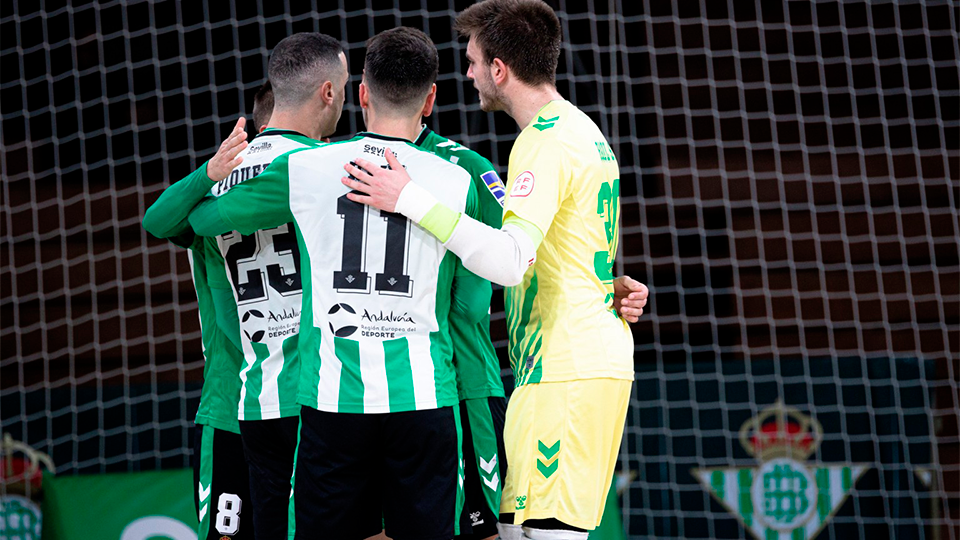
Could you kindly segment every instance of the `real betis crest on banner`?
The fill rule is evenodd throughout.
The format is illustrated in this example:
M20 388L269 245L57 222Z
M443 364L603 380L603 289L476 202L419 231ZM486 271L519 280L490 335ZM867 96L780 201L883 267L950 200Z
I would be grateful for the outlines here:
M811 463L807 460L816 450L822 440L822 428L817 421L794 408L785 406L779 400L742 425L739 435L740 442L746 451L760 460L756 466L726 468L695 468L691 472L703 486L759 540L812 540L818 535L847 498L856 482L869 467L864 464L833 464Z

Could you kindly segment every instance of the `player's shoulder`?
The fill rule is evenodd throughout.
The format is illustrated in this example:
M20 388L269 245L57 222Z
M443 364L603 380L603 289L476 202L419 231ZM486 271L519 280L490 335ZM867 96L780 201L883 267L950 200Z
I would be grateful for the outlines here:
M592 132L599 129L588 115L566 100L555 100L542 107L530 122L522 131L517 140L518 144L535 144L547 141L554 141L561 142L580 139L592 136Z
M275 129L269 129L256 135L242 154L245 158L268 157L273 158L287 153L294 150L313 148L323 144L322 142L312 139L293 130Z
M424 127L414 144L423 149L429 151L446 160L465 169L472 174L479 176L486 172L494 170L493 164L485 157L460 142L444 137L426 127Z
M512 155L524 155L530 152L542 159L555 159L559 162L596 152L597 141L605 141L601 131L592 118L566 100L552 102L540 110L537 116L522 130L515 143Z
M355 159L357 151L356 143L363 138L358 135L340 141L332 142L314 141L316 144L295 148L279 157L281 161L285 160L292 163L317 165L319 163L331 162L336 159L338 163Z
M403 150L405 159L421 163L439 176L442 175L450 175L450 178L455 178L459 180L470 181L471 175L470 171L456 161L451 161L427 148L412 143L408 141L404 141L405 145Z

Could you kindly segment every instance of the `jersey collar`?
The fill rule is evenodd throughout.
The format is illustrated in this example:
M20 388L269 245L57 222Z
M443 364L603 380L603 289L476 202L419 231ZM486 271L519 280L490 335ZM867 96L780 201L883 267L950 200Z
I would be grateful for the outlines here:
M407 143L411 143L411 141L403 138L383 135L371 132L362 131L357 133L357 136L362 137L367 137L389 141L397 141Z
M283 129L277 128L268 128L254 136L254 139L267 136L280 135L293 135L302 137L310 139L301 133L294 130Z
M424 124L422 124L422 128L420 133L414 141L413 144L417 146L421 146L429 135L432 133L432 130Z

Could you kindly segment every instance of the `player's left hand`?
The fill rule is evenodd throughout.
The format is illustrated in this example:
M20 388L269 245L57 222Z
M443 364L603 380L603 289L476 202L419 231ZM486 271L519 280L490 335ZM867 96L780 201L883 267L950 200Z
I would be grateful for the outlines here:
M359 158L352 162L345 164L344 168L350 177L342 177L342 184L355 191L347 194L348 198L353 201L372 206L382 211L395 212L397 201L403 189L411 180L408 174L389 148L385 148L385 156L390 169L383 169L378 165Z
M614 310L629 323L634 323L638 321L643 312L643 308L646 304L649 293L648 288L643 284L627 276L621 276L614 279Z
M228 138L223 141L214 157L207 162L207 174L209 179L213 182L218 182L228 177L234 169L242 163L243 157L238 154L247 147L247 136L245 130L245 118L241 116L238 120L233 130Z

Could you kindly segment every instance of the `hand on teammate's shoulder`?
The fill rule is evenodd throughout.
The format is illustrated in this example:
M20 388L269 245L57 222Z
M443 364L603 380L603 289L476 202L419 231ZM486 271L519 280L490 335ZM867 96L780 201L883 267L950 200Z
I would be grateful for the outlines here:
M214 182L218 182L228 177L234 169L242 163L243 159L239 154L247 147L247 136L245 130L245 118L240 117L229 137L223 141L216 154L207 162L207 175L210 180Z

